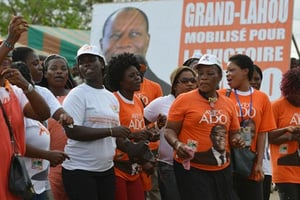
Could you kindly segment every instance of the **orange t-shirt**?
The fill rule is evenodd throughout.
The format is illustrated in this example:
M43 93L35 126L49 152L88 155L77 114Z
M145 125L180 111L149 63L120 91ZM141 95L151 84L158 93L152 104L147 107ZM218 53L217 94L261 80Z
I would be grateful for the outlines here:
M134 95L133 101L126 100L125 98L120 96L118 92L114 92L114 94L117 98L120 104L120 113L119 111L120 124L129 128L130 128L131 132L136 132L141 130L145 128L145 124L143 114L143 107L142 103L138 97ZM128 181L133 181L139 178L139 174L133 175L128 174L122 171L115 167L115 172L116 176L118 176ZM114 158L114 160L118 159L119 160L129 160L128 154L118 149L116 149L116 154Z
M238 95L238 98L241 104L243 116L243 120L251 118L255 123L255 134L253 138L252 137L251 150L255 152L256 152L256 146L258 134L259 133L267 132L276 128L276 125L274 119L270 101L266 94L262 92L252 88L252 110L250 115L250 107L251 95L243 96L245 95ZM238 104L234 91L232 90L231 94L229 97L234 103L236 107L237 113L236 113L238 117L240 122L242 121L239 104ZM227 90L225 89L221 89L218 93L225 95Z
M140 90L135 92L135 93L143 102L144 106L146 106L152 101L157 98L162 96L163 94L162 90L159 84L148 79L144 77L143 80L143 81L140 86Z
M297 150L300 147L296 141L291 141L286 143L278 144L270 144L271 157L273 174L272 177L274 183L293 183L300 184L300 171L299 158ZM274 115L276 123L278 128L282 128L288 126L300 126L300 107L296 107L292 105L283 97L273 102L272 105ZM299 161L293 164L291 163L287 164L285 160L277 160L287 155L290 154L292 161ZM294 153L295 157L292 156Z
M11 142L10 138L10 134L1 109L0 111L0 128L1 132L0 137L0 149L1 147L0 154L1 161L0 174L0 195L1 199L10 200L16 200L21 198L14 195L9 191L8 186L8 177L11 159L12 155L13 155ZM23 156L25 152L25 138L24 117L23 112L21 107L19 101L7 82L5 86L8 91L9 91L10 99L2 103L6 113L10 121L11 126L14 134L18 152Z
M64 151L64 148L67 142L67 137L65 133L64 129L59 122L52 118L48 118L48 129L50 133L50 150L55 150ZM61 164L55 167L51 167L50 170L48 177L50 182L51 188L54 198L54 199L67 200L68 198L63 186L61 171L62 171L62 166ZM64 101L65 96L59 96L61 97L57 97L57 98L62 105L63 99Z
M168 121L178 122L182 120L182 127L178 136L179 140L187 144L191 140L196 142L196 152L203 152L207 151L212 148L213 144L210 138L212 126L213 127L220 124L226 126L226 131L225 150L229 156L230 151L229 142L229 131L234 130L239 130L239 124L234 105L231 100L225 97L226 96L219 95L218 100L214 104L213 112L211 107L207 99L203 98L196 89L190 92L179 95L175 100L172 105L169 111L168 117ZM216 165L201 164L197 163L191 162L191 166L200 169L204 170L213 171L220 170L225 168L229 165L230 161L228 156L228 162L220 166ZM175 156L175 160L179 162L183 161ZM215 113L214 117L212 113Z
M144 77L140 87L140 90L135 92L135 93L142 101L145 108L151 101L152 101L157 98L162 96L163 94L161 87L159 84ZM158 149L159 144L159 140L155 142L150 142L149 146L151 150L155 150Z

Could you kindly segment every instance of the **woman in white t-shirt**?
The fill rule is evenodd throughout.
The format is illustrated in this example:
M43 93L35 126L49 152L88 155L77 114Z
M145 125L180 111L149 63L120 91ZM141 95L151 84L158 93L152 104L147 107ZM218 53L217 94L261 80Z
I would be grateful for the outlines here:
M115 153L116 143L116 137L127 137L130 133L129 129L120 125L119 116L119 103L115 96L103 87L103 74L105 65L104 58L99 54L99 50L96 46L84 45L77 51L77 61L80 73L84 80L84 82L70 91L63 102L63 108L74 118L74 126L64 127L68 138L65 148L65 152L69 155L70 159L65 161L62 166L62 174L65 190L70 199L87 200L97 200L101 199L106 200L114 200L115 188L115 179L113 157Z
M50 186L48 178L48 175L50 164L53 168L57 165L62 163L65 159L70 158L62 151L49 151L50 143L50 137L48 129L39 121L24 117L25 124L26 142L26 148L25 159L26 168L28 172L34 187L35 193L34 200L46 200L48 196L52 196L51 193ZM22 62L18 61L13 63L11 67L12 68L18 69L26 80L31 83L38 93L46 99L49 106L51 114L55 112L56 110L61 108L61 106L57 105L55 101L51 103L51 95L53 96L46 88L40 87L36 87L33 82L30 72L26 64Z

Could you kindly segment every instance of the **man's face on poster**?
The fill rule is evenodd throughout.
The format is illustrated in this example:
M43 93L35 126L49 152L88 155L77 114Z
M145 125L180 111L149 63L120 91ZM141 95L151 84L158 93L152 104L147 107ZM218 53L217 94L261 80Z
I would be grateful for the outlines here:
M213 145L214 148L221 153L223 153L225 151L226 145L226 129L221 128L217 127L219 128L215 129L213 133L211 133L211 137Z
M148 26L144 16L136 10L128 10L126 11L120 11L113 15L106 25L106 27L103 27L104 33L103 37L100 41L100 46L105 57L108 62L113 56L126 52L137 54L145 56L149 45L150 36L148 32Z

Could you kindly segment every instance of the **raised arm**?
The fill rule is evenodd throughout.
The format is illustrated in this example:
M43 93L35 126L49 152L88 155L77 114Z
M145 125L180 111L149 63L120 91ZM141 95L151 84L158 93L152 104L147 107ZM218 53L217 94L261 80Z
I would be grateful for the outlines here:
M14 47L15 44L19 39L22 33L28 30L28 25L26 21L20 16L13 16L11 20L8 29L8 34L7 38L3 41L0 47L0 64L7 55Z

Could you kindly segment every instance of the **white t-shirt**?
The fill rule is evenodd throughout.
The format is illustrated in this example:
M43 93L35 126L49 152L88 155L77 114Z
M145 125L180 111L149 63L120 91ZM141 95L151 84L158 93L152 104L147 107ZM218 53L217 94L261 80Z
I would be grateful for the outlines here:
M155 122L156 121L159 114L165 115L168 116L168 113L171 106L175 98L172 94L168 94L170 95L159 97L155 99L149 104L145 107L144 112L144 116L147 120L151 122ZM164 162L168 164L173 165L173 148L169 145L164 136L164 129L163 127L160 131L160 142L158 151L159 155L158 159L160 160L158 161Z
M50 90L44 87L38 86L40 85L35 85L35 89L37 93L38 92L44 99L47 103L50 109L51 116L53 116L53 115L58 109L62 107L58 100L57 99Z
M83 83L70 91L63 103L63 108L74 118L74 125L96 128L108 128L118 126L120 125L119 116L119 103L116 97L112 93L105 89L96 89L87 85L88 84ZM71 170L78 169L97 172L105 171L113 167L113 157L115 154L116 142L114 137L107 137L91 141L79 141L68 138L65 148L65 152L70 156L70 160L65 160L62 166L66 169Z
M26 167L33 184L36 194L40 194L45 191L50 189L48 179L48 174L49 166L50 164L48 160L37 158L32 158L26 157L24 158L26 166ZM43 150L49 150L50 144L50 134L46 127L42 125L39 121L30 119L29 118L25 118L26 136L26 143L29 144L34 147ZM32 176L36 176L36 178L34 177Z
M22 109L20 110L23 110L25 106L28 102L28 100L24 93L22 89L14 85L10 85L10 86L18 100L19 100L20 105ZM0 87L0 95L1 101L4 105L4 103L9 101L10 97L9 98L9 93L4 87Z
M264 153L263 162L263 166L262 164L264 174L267 175L272 175L272 169L270 159L271 153L270 155L270 150L268 140L268 134L266 134L266 140Z

